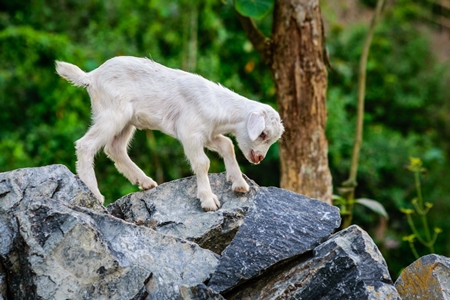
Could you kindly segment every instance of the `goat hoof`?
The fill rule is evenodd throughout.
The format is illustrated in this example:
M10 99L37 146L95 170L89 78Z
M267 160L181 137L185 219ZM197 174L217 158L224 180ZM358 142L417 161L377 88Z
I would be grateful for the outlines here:
M101 195L96 195L96 197L103 206L105 200L104 196L100 194Z
M154 188L157 187L157 183L152 179L148 177L142 182L137 182L138 185L141 190L149 190Z
M239 183L233 184L232 188L234 192L241 193L247 193L249 190L249 186L244 180L242 183L238 184Z
M234 192L239 193L247 193L249 191L248 188L244 187L236 187L235 189L234 187Z
M213 197L209 199L201 201L201 205L204 211L207 212L211 212L215 211L220 208L221 205L220 204L219 200L218 200L216 195L213 194Z

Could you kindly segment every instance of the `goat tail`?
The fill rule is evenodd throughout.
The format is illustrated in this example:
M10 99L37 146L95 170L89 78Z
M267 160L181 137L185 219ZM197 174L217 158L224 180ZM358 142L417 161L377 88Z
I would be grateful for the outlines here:
M73 84L73 85L81 87L85 87L89 86L90 82L90 80L88 74L83 71L78 67L75 65L66 62L56 61L56 71L60 76Z

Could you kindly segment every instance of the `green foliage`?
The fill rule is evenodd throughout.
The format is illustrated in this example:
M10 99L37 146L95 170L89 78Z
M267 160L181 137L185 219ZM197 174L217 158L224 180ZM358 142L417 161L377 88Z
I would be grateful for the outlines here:
M436 64L432 59L429 44L423 34L419 34L413 26L401 26L387 17L388 23L380 28L374 38L368 65L368 82L366 95L366 107L364 140L359 173L361 193L370 192L367 194L382 193L382 198L387 198L392 193L388 190L395 185L407 187L406 180L396 175L403 167L404 157L421 154L428 164L438 165L447 163L448 159L445 154L448 145L445 140L439 138L444 135L443 126L436 125L447 123L441 112L443 105L448 102L448 93L444 92L447 81L446 66ZM336 184L340 178L345 178L345 173L348 168L352 142L356 93L354 87L356 80L358 59L361 49L360 42L364 33L364 27L354 27L344 32L338 30L327 39L336 72L331 72L328 93L328 110L329 114L327 132L330 145L330 160Z
M387 6L383 20L375 33L370 52L367 68L367 77L364 138L358 171L358 183L355 198L367 197L375 199L381 203L389 214L389 227L383 229L385 234L379 236L378 245L387 261L395 279L399 271L414 260L407 243L402 243L402 237L410 233L406 217L400 212L400 208L407 206L415 190L410 181L404 163L407 157L421 157L429 170L423 180L429 183L423 186L428 199L437 208L429 211L429 219L433 219L436 225L444 231L450 230L450 225L445 217L450 211L449 197L450 189L448 182L450 175L449 157L450 139L443 138L449 134L450 122L448 118L450 95L447 91L450 78L448 63L439 63L433 56L430 40L431 31L425 30L406 17L415 14L410 8L411 1L399 1L393 6ZM333 177L334 186L338 186L347 178L354 133L358 64L367 24L345 26L337 21L328 25L330 29L327 35L327 45L334 70L330 72L327 99L328 110L327 137L329 141L329 162ZM367 230L375 237L380 230L379 219L366 208L355 205L354 222ZM435 251L450 256L450 240L438 239L435 245ZM419 252L424 250L420 245L416 247Z
M53 66L56 57L75 56L77 55L65 36L38 31L28 26L7 27L0 32L0 51L2 55L0 73L0 100L1 106L0 117L3 121L2 128L0 132L0 150L3 154L0 158L1 169L10 169L27 166L33 160L36 164L45 165L60 159L64 160L68 157L64 150L66 144L73 145L71 135L75 134L81 129L77 122L81 114L89 113L89 108L80 105L81 97L61 98L56 88L63 86L54 75Z

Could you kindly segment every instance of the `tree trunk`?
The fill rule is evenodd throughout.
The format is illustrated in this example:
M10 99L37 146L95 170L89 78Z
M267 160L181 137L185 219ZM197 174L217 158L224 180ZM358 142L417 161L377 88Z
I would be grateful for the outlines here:
M275 84L278 107L280 115L284 123L285 131L280 143L281 177L281 187L331 204L332 192L332 180L328 165L328 145L325 135L325 130L327 113L326 106L327 70L328 60L325 49L324 33L319 4L319 0L275 0L273 19L272 38L266 38L251 19L238 14L239 19L247 36L261 56L266 65L270 67Z
M319 0L276 0L274 10L272 41L271 69L275 83L278 108L286 130L280 144L281 174L281 187L290 190L331 203L332 189L332 180L328 165L328 144L325 136L326 116L326 104L327 72L324 54L324 33L319 4Z

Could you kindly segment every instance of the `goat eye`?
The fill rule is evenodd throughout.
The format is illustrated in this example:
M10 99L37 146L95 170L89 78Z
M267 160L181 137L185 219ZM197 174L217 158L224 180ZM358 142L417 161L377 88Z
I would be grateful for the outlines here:
M262 132L259 137L264 140L266 137L266 136L265 132Z

